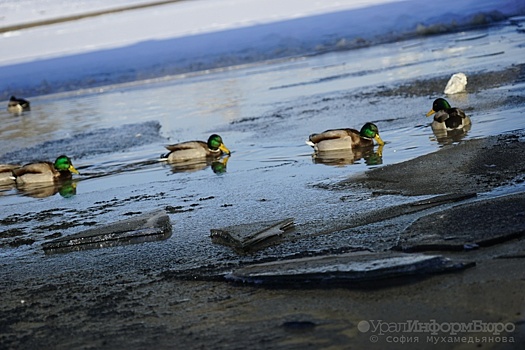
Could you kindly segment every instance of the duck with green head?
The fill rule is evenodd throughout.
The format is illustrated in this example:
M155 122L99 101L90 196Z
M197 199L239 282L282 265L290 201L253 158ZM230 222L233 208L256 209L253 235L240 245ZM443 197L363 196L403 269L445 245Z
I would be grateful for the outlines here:
M169 162L201 161L211 158L218 158L224 154L229 155L231 154L230 150L225 146L221 137L217 134L213 134L209 137L207 142L201 141L188 141L176 144L165 146L171 152L164 156L163 157Z
M433 130L438 131L444 131L459 130L471 124L471 120L461 109L457 108L452 108L448 101L442 98L437 98L433 103L432 109L428 112L426 114L427 117L434 115L434 119L431 125Z
M13 170L12 172L15 177L17 185L40 183L53 182L67 180L72 178L72 173L79 174L76 168L72 164L70 158L64 155L61 155L56 159L54 163L48 162L40 162L28 164Z
M315 151L322 152L351 149L370 147L374 144L373 139L381 146L385 145L379 134L378 128L375 124L368 122L358 131L355 129L348 128L340 129L332 129L316 134L311 134L306 142L309 145L313 147Z

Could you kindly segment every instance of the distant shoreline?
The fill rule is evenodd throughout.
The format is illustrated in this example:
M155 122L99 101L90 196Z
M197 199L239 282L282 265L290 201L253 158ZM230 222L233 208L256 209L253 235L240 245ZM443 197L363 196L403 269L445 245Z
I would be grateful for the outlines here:
M264 62L295 59L335 52L347 51L407 40L500 25L514 29L501 21L524 11L508 1L503 8L495 9L493 4L485 4L480 8L456 8L454 13L437 11L436 6L414 0L407 2L387 2L371 6L300 16L288 9L287 17L272 17L266 12L254 17L246 6L238 10L236 1L229 7L209 7L207 1L191 3L183 0L162 0L108 9L93 8L93 12L74 15L56 13L59 18L38 21L34 16L33 22L2 27L0 33L19 29L34 28L20 33L6 34L2 44L6 54L0 62L0 99L7 99L11 95L31 97L139 81L243 67ZM411 5L418 5L417 14L406 15ZM188 17L201 17L201 21L186 21ZM229 15L222 21L221 11ZM474 40L478 35L460 40ZM106 14L114 14L111 18L101 17ZM52 24L60 24L60 29Z

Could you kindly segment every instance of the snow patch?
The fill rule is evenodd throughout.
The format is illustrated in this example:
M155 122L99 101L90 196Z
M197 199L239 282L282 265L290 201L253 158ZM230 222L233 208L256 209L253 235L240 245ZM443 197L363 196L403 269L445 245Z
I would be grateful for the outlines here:
M29 28L0 34L0 43L3 53L0 59L0 95L6 98L12 94L29 96L132 81L238 65L274 59L350 49L403 39L409 37L447 32L475 25L491 23L511 16L525 13L525 3L515 0L490 0L486 1L464 0L444 0L438 3L413 0L404 1L380 0L355 1L347 0L327 4L313 0L227 0L221 1L202 0L179 2L136 10L127 11L45 26Z

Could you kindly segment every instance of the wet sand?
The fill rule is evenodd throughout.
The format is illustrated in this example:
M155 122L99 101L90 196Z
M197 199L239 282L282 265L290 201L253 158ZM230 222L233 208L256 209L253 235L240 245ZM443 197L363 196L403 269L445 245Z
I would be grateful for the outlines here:
M525 179L525 146L523 135L513 134L499 136L473 140L456 145L448 145L437 152L420 157L398 164L384 166L354 177L336 186L339 188L353 187L359 184L378 192L395 193L406 195L420 195L452 193L486 192L500 186L515 182L522 183Z

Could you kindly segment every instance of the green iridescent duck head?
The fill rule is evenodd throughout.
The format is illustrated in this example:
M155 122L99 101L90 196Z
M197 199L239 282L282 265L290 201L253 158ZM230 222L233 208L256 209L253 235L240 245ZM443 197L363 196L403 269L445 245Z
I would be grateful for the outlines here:
M451 107L448 101L442 98L438 98L433 102L433 106L431 110L425 114L428 117L442 110L450 109Z
M380 138L378 129L376 125L372 123L368 122L369 123L364 124L360 131L360 136L366 139L375 139L378 144L380 145L384 145L384 141Z
M55 169L59 171L68 171L72 173L79 174L78 170L73 166L71 161L70 158L64 155L60 155L56 160L54 164Z
M207 145L210 150L215 151L219 149L224 153L228 155L232 154L231 153L229 149L225 146L221 137L222 136L220 136L216 134L212 134L209 138L207 142Z

